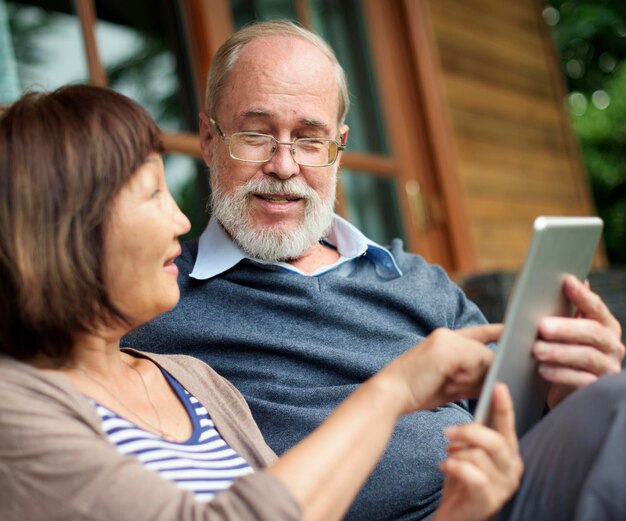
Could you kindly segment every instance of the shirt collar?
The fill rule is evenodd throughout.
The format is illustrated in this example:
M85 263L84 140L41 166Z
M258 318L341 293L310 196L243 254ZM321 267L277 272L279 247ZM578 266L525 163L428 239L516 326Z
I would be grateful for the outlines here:
M199 239L197 258L189 277L202 280L212 278L230 269L244 259L248 259L266 264L276 265L295 272L301 273L286 263L268 263L248 256L230 237L215 218L211 218L207 226ZM364 255L369 257L375 265L377 269L383 271L387 276L396 277L403 275L394 258L388 250L369 239L350 223L338 215L334 215L330 231L324 240L336 248L341 257L336 265ZM321 269L316 275L329 271L329 269Z

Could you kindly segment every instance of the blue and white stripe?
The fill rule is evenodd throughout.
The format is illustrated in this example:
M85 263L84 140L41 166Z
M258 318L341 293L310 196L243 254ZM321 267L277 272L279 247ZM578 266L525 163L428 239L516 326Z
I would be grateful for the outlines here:
M166 371L161 370L185 407L192 422L193 430L191 437L185 442L174 442L166 440L153 433L145 430L95 401L94 405L102 421L102 427L109 440L123 455L133 455L139 459L147 469L157 471L162 478L173 482L180 488L193 491L199 501L209 501L218 493L230 487L237 478L254 472L249 464L226 443L216 429L205 407L170 375Z

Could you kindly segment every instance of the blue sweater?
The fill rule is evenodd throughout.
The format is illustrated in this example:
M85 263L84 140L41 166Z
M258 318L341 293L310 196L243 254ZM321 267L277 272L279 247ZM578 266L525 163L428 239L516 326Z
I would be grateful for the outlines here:
M322 422L334 408L366 379L438 327L454 329L486 322L481 313L448 278L442 269L428 264L421 257L403 252L401 241L395 240L390 249L404 275L393 278L378 272L366 255L318 277L301 276L274 266L264 265L245 260L219 276L201 281L190 278L197 251L197 242L185 244L178 262L182 297L178 306L125 338L125 344L157 353L182 353L200 358L233 383L244 395L268 444L279 454L298 442ZM450 404L444 407L407 416L400 421L384 455L346 517L355 520L384 520L419 519L434 511L440 499L442 480L437 464L446 456L446 441L442 431L446 426L468 422L472 417L463 404Z

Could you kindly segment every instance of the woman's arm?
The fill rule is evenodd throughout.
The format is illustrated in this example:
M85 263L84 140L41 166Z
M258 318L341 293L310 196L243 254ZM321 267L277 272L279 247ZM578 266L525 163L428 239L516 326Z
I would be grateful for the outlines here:
M320 427L266 470L282 480L300 504L304 520L324 520L341 519L385 449L397 421L402 415L422 409L431 409L449 402L477 394L493 354L484 344L496 340L502 330L500 326L487 325L457 331L437 330L421 343L394 361L364 384L338 407ZM482 458L473 464L478 468L489 467L483 487L472 485L482 491L495 484L504 492L491 501L479 500L474 507L479 519L493 514L493 505L504 501L514 490L521 471L521 464L504 467L493 462L503 459L519 462L513 424L512 404L504 398L500 400L500 411L507 421L499 422L497 432L475 425L463 438ZM462 503L456 490L460 490L466 482L466 473L453 473L458 457L447 468L454 486L444 497L444 502ZM455 508L451 507L442 511L442 515Z

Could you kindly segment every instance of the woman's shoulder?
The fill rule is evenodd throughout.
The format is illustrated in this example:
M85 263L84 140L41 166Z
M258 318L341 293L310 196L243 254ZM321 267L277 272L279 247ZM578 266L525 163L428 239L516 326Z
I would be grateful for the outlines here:
M206 363L192 356L181 354L159 354L146 351L142 351L131 348L123 348L123 351L133 356L147 358L163 369L171 373L176 377L179 373L204 380L214 381L219 383L224 379Z
M170 374L186 389L193 394L201 401L218 402L229 407L239 407L244 406L247 410L247 404L244 398L232 384L204 362L194 357L180 354L159 354L124 348L124 351L132 355L147 358Z
M45 439L51 432L63 437L79 431L98 432L100 422L96 412L87 399L75 389L63 374L52 371L44 371L6 356L0 355L0 445L5 447L15 443L17 448L27 446L27 442L42 436L37 443L47 443Z
M166 371L174 378L205 407L224 439L256 468L263 467L275 459L275 455L265 443L244 397L234 386L205 363L193 357L185 355L164 355L138 351L130 349L123 349L128 353L135 356L141 356L149 359Z

